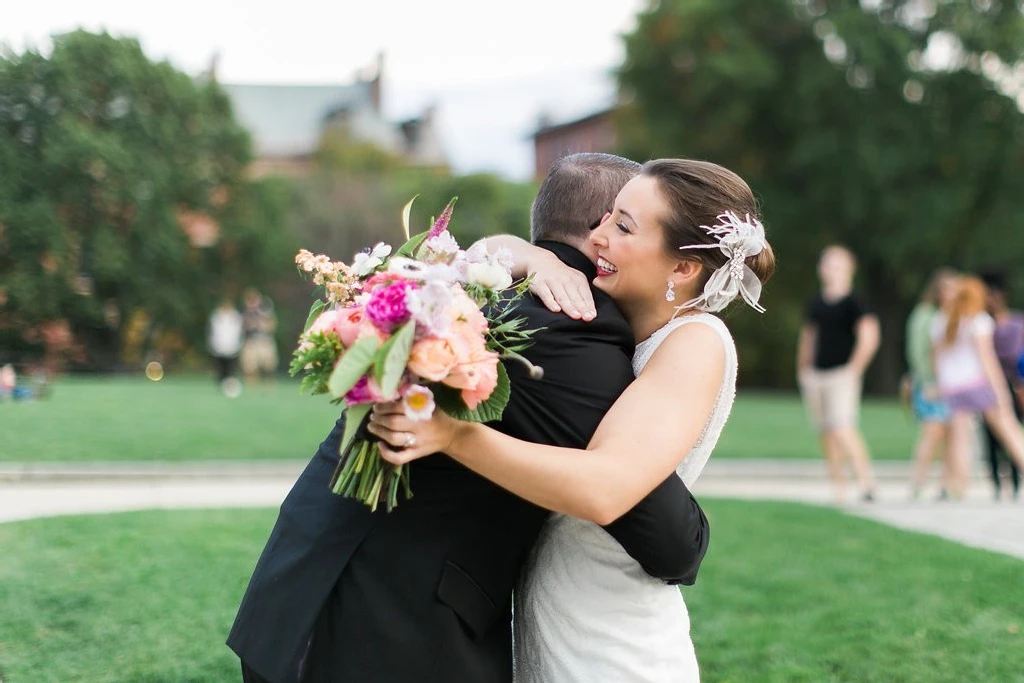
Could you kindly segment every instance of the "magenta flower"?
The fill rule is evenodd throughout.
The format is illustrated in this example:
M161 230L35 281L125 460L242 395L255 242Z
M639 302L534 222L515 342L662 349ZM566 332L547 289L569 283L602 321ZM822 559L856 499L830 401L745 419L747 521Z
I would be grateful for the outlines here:
M371 293L365 308L366 315L382 332L389 333L397 327L403 324L409 319L411 314L406 304L406 292L416 286L412 282L405 280L399 280L390 284L378 286Z
M380 388L374 380L368 375L364 375L345 395L345 399L346 405L350 406L360 404L375 403L392 400L398 396L384 396Z

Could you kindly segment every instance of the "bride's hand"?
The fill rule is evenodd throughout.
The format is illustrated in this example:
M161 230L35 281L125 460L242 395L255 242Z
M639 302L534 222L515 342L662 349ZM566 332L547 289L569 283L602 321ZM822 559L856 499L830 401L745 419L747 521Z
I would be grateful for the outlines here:
M566 265L545 249L535 260L531 260L529 271L533 277L529 290L541 299L545 306L553 312L564 312L572 318L590 321L596 317L596 310L588 279L581 272Z
M400 402L375 404L367 429L381 439L379 447L383 459L395 465L401 465L434 453L446 451L454 439L459 429L463 424L452 418L438 408L434 410L433 415L429 420L413 420L407 417Z

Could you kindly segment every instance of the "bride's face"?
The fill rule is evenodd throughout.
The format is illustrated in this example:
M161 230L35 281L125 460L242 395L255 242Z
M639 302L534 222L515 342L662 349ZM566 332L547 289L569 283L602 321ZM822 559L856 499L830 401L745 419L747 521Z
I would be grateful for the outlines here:
M597 276L594 285L608 294L622 306L659 302L664 304L668 280L679 262L665 253L663 231L660 218L668 208L660 193L655 179L639 175L625 185L617 196L613 210L591 234L590 242L597 251Z

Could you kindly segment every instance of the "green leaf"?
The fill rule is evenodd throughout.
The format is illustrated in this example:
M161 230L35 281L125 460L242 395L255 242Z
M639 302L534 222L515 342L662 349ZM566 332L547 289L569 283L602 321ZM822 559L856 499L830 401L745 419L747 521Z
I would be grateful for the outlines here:
M326 303L322 300L317 299L312 305L303 329L303 333L307 332L317 318L326 306Z
M395 254L397 256L412 258L416 252L427 238L429 233L427 231L414 236L401 246Z
M332 373L328 382L328 387L331 395L337 398L344 396L359 380L372 365L375 353L380 343L376 337L365 337L357 342L344 353Z
M486 423L499 421L510 398L511 388L509 377L503 365L500 361L497 367L498 373L498 382L490 397L478 405L476 409L470 410L462 401L460 391L442 384L436 384L431 386L437 405L453 418L461 421Z
M384 396L391 396L396 392L402 376L408 362L415 332L415 321L411 320L406 323L382 345L375 358L375 378Z
M407 241L410 239L410 224L411 208L414 202L419 195L417 194L412 197L402 209L402 224L405 237Z
M369 412L372 408L372 404L356 404L345 409L345 426L342 438L340 444L339 453L343 453L352 440L355 436L361 424Z

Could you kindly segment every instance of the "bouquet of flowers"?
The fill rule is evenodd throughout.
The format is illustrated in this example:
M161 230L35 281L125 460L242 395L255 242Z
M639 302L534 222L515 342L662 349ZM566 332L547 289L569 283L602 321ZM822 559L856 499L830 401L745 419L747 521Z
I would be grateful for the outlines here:
M485 422L499 419L509 398L509 379L499 359L512 358L528 364L534 377L541 373L518 354L528 346L532 331L524 329L522 319L511 318L512 303L526 292L526 281L513 287L511 256L505 249L491 254L482 243L463 251L448 230L456 199L452 199L428 231L409 238L410 200L401 214L407 242L395 253L383 242L356 255L350 265L302 249L295 258L298 268L324 289L324 298L314 303L290 367L292 376L303 372L302 389L314 394L330 393L334 402L346 404L346 423L341 445L340 462L330 484L335 494L357 498L375 510L383 502L389 511L397 505L399 490L411 498L408 468L391 466L380 457L375 438L364 429L374 402L401 400L408 418L428 420L437 407L461 420Z

